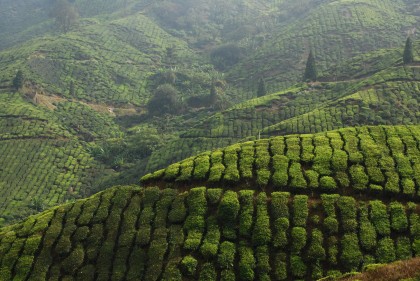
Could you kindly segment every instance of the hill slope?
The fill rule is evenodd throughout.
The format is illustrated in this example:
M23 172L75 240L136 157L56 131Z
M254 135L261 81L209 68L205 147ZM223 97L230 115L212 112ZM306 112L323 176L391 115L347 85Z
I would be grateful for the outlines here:
M241 144L212 153L212 166L208 161L208 154L181 163L181 168L175 165L142 179L166 187L182 187L186 190L130 187L116 187L100 193L90 198L54 208L41 214L30 217L21 223L0 229L0 272L2 280L42 280L59 279L82 280L233 280L286 280L305 279L310 280L360 269L372 263L387 263L420 255L420 210L418 193L418 180L413 174L418 164L419 127L366 127L358 129L347 129L314 135L290 136ZM270 170L275 171L272 180L290 178L290 182L278 188L254 183L270 177ZM215 172L223 176L224 182L215 182L205 176L209 168L211 177ZM307 187L296 183L306 183L306 179L311 179ZM345 187L342 180L347 178L349 186ZM300 143L313 144L300 148ZM166 177L164 181L157 181L162 176ZM317 187L318 172L321 176Z
M104 119L97 115L87 114L87 110L83 111L61 105L57 110L57 117L47 110L33 105L18 94L0 94L0 102L2 106L0 110L0 210L0 224L12 222L52 206L71 200L89 195L94 191L94 182L101 177L104 169L102 164L93 159L82 139L97 139L104 135L111 136L112 132ZM83 123L76 121L72 114L78 113L90 118ZM92 128L93 124L102 130ZM80 133L80 138L76 137Z

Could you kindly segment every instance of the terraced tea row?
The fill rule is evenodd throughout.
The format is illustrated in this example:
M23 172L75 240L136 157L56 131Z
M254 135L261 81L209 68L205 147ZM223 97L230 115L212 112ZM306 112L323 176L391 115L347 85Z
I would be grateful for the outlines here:
M248 190L237 192L218 189L194 188L187 192L179 193L172 189L160 190L156 188L141 189L133 187L120 187L103 192L88 199L58 207L36 216L32 216L23 222L0 230L0 276L2 280L192 280L268 280L313 279L355 270L372 263L388 263L398 259L407 259L420 254L420 221L418 205L412 203L404 204L393 202L388 204L378 200L370 201L357 201L351 197L321 194L320 198L281 192L267 193Z
M345 194L370 194L380 197L385 196L394 198L398 196L406 198L417 199L419 195L420 177L420 152L419 148L420 134L420 126L378 126L372 127L348 128L330 132L311 135L293 135L243 143L199 155L171 165L165 169L147 175L142 178L142 182L147 185L159 184L163 186L190 186L205 181L217 186L221 184L227 188L232 184L237 185L251 185L264 190L289 190L303 192L320 191Z

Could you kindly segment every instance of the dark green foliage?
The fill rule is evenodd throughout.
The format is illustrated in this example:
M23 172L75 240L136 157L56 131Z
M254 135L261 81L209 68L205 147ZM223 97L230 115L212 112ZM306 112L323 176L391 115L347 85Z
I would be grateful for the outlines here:
M303 81L316 81L317 79L317 75L316 64L314 56L312 51L310 51L306 64L305 72L304 73L303 77Z
M375 228L368 218L368 210L367 206L364 206L360 208L360 227L359 231L360 243L363 249L368 250L368 251L372 250L376 247L377 241L377 234Z
M407 230L408 226L408 221L404 206L398 202L394 202L390 204L390 208L391 228L396 231L401 232Z
M160 86L155 90L154 95L147 105L148 110L151 115L166 114L166 113L171 114L175 114L179 112L181 108L178 99L178 91L171 84L165 84Z
M305 228L301 227L293 227L291 230L291 243L292 247L291 249L294 254L298 255L303 248L305 247L307 240L307 234Z
M201 254L205 257L208 258L216 256L217 253L219 248L220 233L218 224L217 223L217 219L214 217L211 217L207 218L207 233L206 231L205 237L201 246L200 249Z
M270 219L268 214L267 207L267 197L265 193L260 193L257 198L256 207L256 218L252 236L253 246L261 246L269 243L271 239Z
M309 259L313 261L321 261L325 260L326 256L325 250L323 247L323 235L321 231L317 229L314 229L311 234L310 244L307 254Z
M376 257L378 262L381 263L389 263L395 260L396 256L393 239L385 237L378 242L378 245L376 251Z
M22 71L20 70L18 70L13 80L13 87L16 91L20 90L23 86L24 82L24 76Z
M180 265L184 273L189 276L193 276L195 274L197 265L198 263L196 259L194 257L190 256L187 256L183 258Z
M253 223L254 207L253 201L254 191L250 190L243 190L239 192L241 207L241 209L239 217L239 234L242 236L249 236L251 233L251 228Z
M264 78L260 78L259 83L258 81L257 97L261 97L266 95L267 93L266 86Z
M198 281L216 281L217 279L217 273L216 273L214 265L211 263L208 263L204 264L200 272Z
M414 61L413 48L413 43L410 37L408 37L406 41L403 56L403 60L404 64L409 64L413 62Z
M254 280L255 274L254 270L256 266L256 262L254 256L254 254L252 248L245 246L240 246L239 249L239 279L245 281L249 281Z
M356 200L355 199L351 197L347 197L343 196L338 199L337 204L340 211L343 230L346 232L352 232L356 231L357 227L357 222L356 218L357 214Z
M233 269L236 252L236 247L234 243L227 241L223 241L225 242L221 243L217 261L219 266L224 269L231 268Z
M290 266L292 274L292 275L298 278L302 278L306 275L307 267L301 256L296 255L292 255L290 259Z
M305 227L308 215L308 196L304 195L297 195L294 197L293 204L293 225L296 226Z
M234 227L236 220L240 207L239 201L238 198L237 193L232 191L226 191L224 194L222 199L219 205L218 212L218 217L221 222L226 225L226 227L230 228Z
M362 254L360 250L358 242L358 238L356 234L345 234L342 239L341 242L342 252L340 258L341 262L345 268L349 271L353 270L357 270L362 261Z
M371 201L370 204L370 211L371 209L370 216L371 220L378 234L382 236L386 236L390 234L390 227L389 214L388 216L386 205L379 201Z

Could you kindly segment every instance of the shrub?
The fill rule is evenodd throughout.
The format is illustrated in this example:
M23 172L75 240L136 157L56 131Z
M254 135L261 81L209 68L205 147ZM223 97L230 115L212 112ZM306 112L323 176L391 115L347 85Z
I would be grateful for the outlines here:
M204 257L208 258L213 257L217 254L219 246L220 237L220 233L216 218L212 216L213 217L208 217L207 222L207 230L203 243L200 248L200 251Z
M293 220L294 226L301 226L305 228L308 215L308 205L307 200L308 202L308 196L304 195L297 195L294 197L293 206Z
M375 229L371 222L369 220L367 207L363 207L362 209L361 207L360 224L360 228L359 232L360 238L360 243L363 248L368 251L373 250L376 246L377 238L377 234Z
M391 227L394 231L402 232L408 229L408 221L404 206L401 203L395 202L391 203L390 206Z
M289 218L289 209L288 204L290 196L290 193L286 192L273 192L271 195L271 213L273 218L276 219L281 217L288 218Z
M307 269L306 265L300 256L295 255L291 255L290 262L290 268L293 276L300 278L303 278L306 274Z
M240 280L249 281L254 280L254 278L255 260L252 249L246 246L240 246L239 249L239 278Z
M299 163L293 162L295 163L292 163L289 169L289 175L291 179L290 186L293 188L301 189L305 189L307 186L307 184L302 172L301 164Z
M395 252L394 243L392 239L388 237L385 237L378 242L378 244L376 252L376 257L378 262L381 263L388 263L392 262L396 260L396 256Z
M317 229L315 229L312 231L310 244L307 255L310 260L316 261L325 260L326 256L325 249L324 251L323 244L323 235L321 231Z
M184 273L189 276L193 276L195 274L197 265L198 264L197 260L193 257L189 255L183 258L181 262L181 267Z
M214 205L218 203L219 203L221 196L223 192L223 190L219 188L214 188L210 189L207 189L207 197L209 204L213 204Z
M332 236L328 238L327 242L328 248L327 246L328 252L328 260L331 265L337 265L338 263L338 258L337 260L338 252L338 242L336 237Z
M264 275L271 271L270 262L270 256L268 246L260 246L256 248L255 252L256 262L257 260L256 267L257 271L260 275Z
M287 245L288 243L287 232L289 228L289 219L284 217L281 217L274 222L274 227L275 233L273 239L273 246L277 248L281 248L284 249Z
M293 227L291 231L291 237L292 253L297 254L305 247L307 240L307 236L306 229L302 227Z
M357 222L356 217L357 213L356 202L354 198L352 197L343 196L338 199L337 204L339 208L341 216L341 220L344 232L353 232L356 230L357 226Z
M377 201L371 201L370 204L370 214L371 220L378 234L382 236L386 236L390 235L390 226L389 217L387 211L386 205L384 204L380 201L376 200Z
M215 269L212 263L205 263L202 268L199 277L198 281L216 281L217 277L217 274Z
M234 270L223 270L221 273L221 275L220 280L223 281L235 281L236 279Z
M400 237L397 239L396 250L396 259L399 260L403 260L408 259L412 257L412 252L410 239L407 237Z
M317 172L313 170L306 170L305 173L305 175L308 181L308 186L311 188L318 188L319 186L319 176L318 172Z
M236 220L240 207L239 201L238 198L237 193L233 191L226 191L224 194L222 199L219 205L218 212L218 217L221 222L225 225L229 227L234 227Z
M186 216L187 211L185 205L185 199L186 193L182 194L180 194L176 196L172 204L171 209L168 215L168 218L169 222L174 223L180 223L184 221Z
M251 234L251 229L253 221L254 207L253 203L254 197L254 191L250 190L243 190L239 192L239 193L241 205L241 209L239 217L239 231L240 235L245 236L249 236L250 232Z
M199 155L194 161L194 166L195 166L193 174L194 179L201 180L206 178L210 168L210 159L209 155Z
M273 161L273 167L274 171L272 179L273 183L275 187L283 187L287 186L288 182L288 176L289 160L286 156L282 155L276 155L272 157Z
M267 197L265 193L260 193L257 198L256 215L256 219L252 235L252 239L254 246L259 246L270 243L271 238L270 219L268 215L267 206Z
M369 179L364 170L364 167L360 165L354 165L350 167L350 173L354 188L358 190L363 190L367 189L367 186L369 182Z
M323 176L325 177L321 177L320 182L320 187L325 190L333 190L337 188L337 185L334 179L334 178L327 176Z
M359 247L359 242L356 234L345 234L342 239L341 242L342 252L340 257L341 263L346 269L346 270L350 271L357 270L362 261L362 257L363 257Z
M227 241L223 241L225 242L221 243L217 261L218 261L218 265L223 269L233 268L235 259L236 251L236 247L234 243Z
M275 280L286 280L287 278L287 264L286 259L287 257L285 253L279 252L280 253L276 253L274 266L275 266L273 273Z

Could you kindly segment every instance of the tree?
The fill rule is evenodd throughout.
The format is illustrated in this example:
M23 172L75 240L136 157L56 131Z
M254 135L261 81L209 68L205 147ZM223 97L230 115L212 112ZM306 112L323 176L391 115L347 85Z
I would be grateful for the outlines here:
M403 60L404 64L408 64L413 62L414 60L413 49L413 45L412 41L410 37L408 37L406 41L405 48L403 56Z
M15 89L17 91L22 88L24 82L24 78L23 73L20 69L16 74L15 78L13 80L13 86Z
M165 84L160 86L155 90L154 95L147 105L150 115L164 114L168 113L171 114L178 113L180 109L180 105L178 101L178 92L171 84Z
M69 92L70 96L74 97L75 95L75 86L73 81L71 81L70 84L69 88Z
M304 74L303 81L312 81L312 82L317 80L317 75L316 64L314 56L312 51L310 51L306 65L305 73Z
M257 95L257 97L261 97L266 95L267 93L265 81L263 78L260 78L258 86Z
M52 10L51 15L55 19L58 26L63 32L68 32L72 26L76 23L79 16L79 15L74 5L70 4L67 0L56 0L55 4Z

